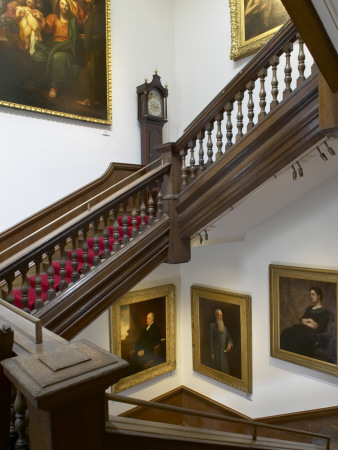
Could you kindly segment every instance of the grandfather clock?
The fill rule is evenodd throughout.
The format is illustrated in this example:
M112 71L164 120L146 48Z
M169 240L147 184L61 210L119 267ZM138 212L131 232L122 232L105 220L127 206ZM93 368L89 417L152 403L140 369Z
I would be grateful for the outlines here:
M146 165L162 156L154 150L155 146L163 143L162 129L167 120L167 103L168 89L162 86L160 78L156 70L152 80L149 84L145 78L145 83L137 87L138 101L138 119L140 123L141 131L141 163Z

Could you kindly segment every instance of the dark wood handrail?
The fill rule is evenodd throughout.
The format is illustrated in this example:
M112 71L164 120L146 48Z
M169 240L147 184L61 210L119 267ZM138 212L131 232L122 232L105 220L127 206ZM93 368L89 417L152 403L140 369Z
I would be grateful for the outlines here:
M314 437L326 440L326 449L330 450L330 436L319 434L301 430L297 430L264 423L253 420L242 419L219 415L220 414L205 413L205 412L176 406L157 403L152 401L147 401L120 395L118 394L111 394L106 392L105 394L106 400L116 401L122 403L141 406L184 414L191 415L217 420L248 425L253 427L252 439L257 440L257 429L258 427L294 433L301 435Z
M184 133L176 143L176 149L182 149L187 147L190 140L196 138L196 136L210 121L214 121L216 115L227 103L231 101L240 90L245 88L245 85L250 81L257 79L257 75L260 70L269 66L269 61L273 56L281 54L283 48L287 43L296 39L297 31L292 22L289 21L246 65L222 90L193 121L189 124Z

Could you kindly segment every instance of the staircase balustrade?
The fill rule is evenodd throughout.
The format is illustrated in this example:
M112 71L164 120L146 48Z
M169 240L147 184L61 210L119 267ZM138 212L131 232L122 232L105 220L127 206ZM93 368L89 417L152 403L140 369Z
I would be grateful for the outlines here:
M126 187L107 197L92 208L64 226L51 236L48 236L23 254L6 261L6 265L0 271L0 281L2 281L2 294L7 302L21 308L26 312L36 311L52 301L71 286L106 260L119 251L161 219L164 215L163 206L163 186L165 177L169 170L170 164L161 164L132 182ZM90 204L90 200L85 203Z
M288 97L294 89L300 86L311 73L312 57L304 47L304 43L291 22L289 22L231 81L186 129L183 135L176 143L176 147L181 159L181 184L182 190L197 179L199 175L226 153L258 124L262 122L266 117L277 105ZM297 71L299 76L292 77L292 71ZM305 62L306 57L309 61L306 66Z

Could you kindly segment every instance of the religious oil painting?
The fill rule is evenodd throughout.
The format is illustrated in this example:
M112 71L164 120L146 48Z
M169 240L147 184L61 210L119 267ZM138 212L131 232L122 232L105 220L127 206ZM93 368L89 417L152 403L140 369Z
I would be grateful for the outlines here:
M287 266L270 265L269 269L270 283L271 344L271 356L335 376L338 376L337 355L337 306L338 284L338 272L333 270L316 269Z
M192 323L193 357L193 369L197 372L247 393L252 393L252 354L251 331L251 296L196 285L192 285L191 290Z
M119 392L164 374L175 370L176 364L175 286L171 284L147 289L132 291L116 302L110 307L111 351L121 357L129 363L129 373L112 387L113 392Z
M110 33L110 2L106 0L0 0L0 105L28 111L98 123L111 124L111 74Z
M231 51L230 58L236 60L254 53L258 51L289 19L289 17L283 5L281 0L230 0L231 30Z

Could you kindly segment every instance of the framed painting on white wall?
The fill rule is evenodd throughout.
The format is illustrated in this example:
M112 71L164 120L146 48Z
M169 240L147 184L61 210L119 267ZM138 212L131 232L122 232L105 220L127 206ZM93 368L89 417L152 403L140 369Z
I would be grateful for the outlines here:
M147 289L132 291L114 303L110 310L110 329L111 351L124 359L130 364L128 375L113 386L112 390L116 393L174 370L176 366L176 345L175 298L175 286L170 284Z
M252 393L252 358L251 323L251 296L201 286L193 285L191 289L192 323L193 355L193 369L197 372L247 393Z
M337 319L338 271L287 266L269 265L270 289L271 339L271 356L335 376L338 376L337 355Z
M103 0L1 0L0 8L0 105L13 108L103 124L111 124L111 64L110 41L110 1Z
M231 49L230 58L236 60L254 53L258 51L289 19L289 17L281 1L282 0L230 0L231 32Z

